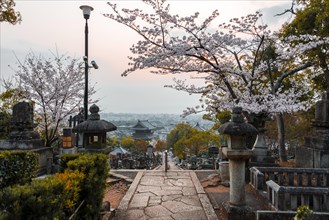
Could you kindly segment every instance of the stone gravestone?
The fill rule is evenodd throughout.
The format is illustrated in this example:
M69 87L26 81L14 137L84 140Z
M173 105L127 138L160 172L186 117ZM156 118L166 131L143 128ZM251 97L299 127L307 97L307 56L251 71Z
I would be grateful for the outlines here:
M20 102L13 107L13 119L11 125L12 130L9 134L7 140L0 140L0 150L29 150L35 152L39 154L39 169L38 174L40 175L52 172L51 171L53 155L52 147L45 147L43 142L40 138L39 134L32 129L35 127L33 119L33 107L30 103L24 102Z
M8 136L8 144L2 145L5 149L19 149L23 150L30 149L40 148L44 147L44 144L37 132L33 131L34 126L35 127L33 119L33 108L31 104L26 102L21 102L13 106L13 118L11 126L12 130Z
M305 137L305 145L301 147L296 150L296 167L309 168L329 168L329 92L325 92L322 96L322 100L318 101L316 104L315 115L315 119L313 124L315 131L313 136Z

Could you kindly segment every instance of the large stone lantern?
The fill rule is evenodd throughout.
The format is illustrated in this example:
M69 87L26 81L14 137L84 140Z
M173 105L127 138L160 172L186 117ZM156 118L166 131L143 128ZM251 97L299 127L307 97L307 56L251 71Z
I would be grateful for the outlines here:
M98 114L99 110L98 106L94 104L94 105L91 106L89 110L91 114L89 116L88 120L85 121L79 124L72 129L73 132L78 133L83 135L83 139L84 147L85 151L94 152L104 153L108 153L110 152L110 148L106 146L106 133L110 131L114 131L118 128L110 122L103 120L100 119L100 115Z
M219 129L219 133L227 135L228 141L228 147L223 148L223 153L229 160L230 184L230 198L229 203L226 208L228 215L229 219L239 219L243 215L248 216L248 208L244 205L246 205L245 193L245 161L251 158L253 154L252 150L247 148L247 137L251 135L256 135L258 132L256 128L252 125L247 123L244 118L242 114L242 107L234 107L232 116L231 121L222 125Z

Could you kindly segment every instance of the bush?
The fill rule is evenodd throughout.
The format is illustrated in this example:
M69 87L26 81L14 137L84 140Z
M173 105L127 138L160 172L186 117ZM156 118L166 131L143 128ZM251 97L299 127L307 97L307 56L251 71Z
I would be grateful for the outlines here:
M38 163L38 158L39 158L38 154L32 152L26 151L0 151L0 189L11 185L18 184L23 184L30 183L35 176Z
M109 169L107 156L102 154L82 154L80 155L67 155L62 158L62 164L64 172L53 175L44 179L34 180L29 184L21 185L13 185L5 188L0 191L0 219L68 219L83 201L85 201L78 211L75 219L98 219L101 207L103 197L106 186L106 180Z
M304 220L311 216L313 213L313 211L308 207L310 206L304 205L300 206L297 209L296 215L294 216L293 220Z
M60 172L64 172L64 170L68 168L68 162L72 160L74 160L78 158L80 154L67 154L63 155L60 159Z
M61 165L71 171L76 171L80 172L84 174L84 178L80 184L80 193L79 203L84 200L84 204L78 212L77 219L98 219L102 203L103 196L106 188L106 179L109 171L108 160L107 156L103 154L81 154L74 159L70 156L63 156Z
M0 202L0 219L66 219L72 214L79 199L79 188L78 186L84 175L76 172L65 172L40 180L34 180L31 184L21 185L17 185L5 188L0 194L1 201Z

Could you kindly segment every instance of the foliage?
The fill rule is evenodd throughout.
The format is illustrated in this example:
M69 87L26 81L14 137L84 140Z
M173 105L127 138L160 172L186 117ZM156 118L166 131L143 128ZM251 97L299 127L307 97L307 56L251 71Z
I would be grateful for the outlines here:
M149 144L149 142L142 139L134 139L130 136L122 138L120 142L121 146L131 152L138 153L145 153Z
M193 136L193 134L197 132L197 130L190 125L185 123L178 123L175 128L171 130L169 134L168 133L166 141L167 143L167 148L172 148L172 146L175 150L175 145L180 139L185 138L187 139Z
M84 79L83 68L81 68L81 64L77 59L64 55L53 54L53 57L47 58L41 56L37 56L31 52L25 58L24 62L18 60L19 64L17 69L15 70L15 80L17 85L17 89L27 94L27 98L35 102L35 107L36 121L38 125L37 129L42 137L44 137L46 146L50 146L58 140L60 136L59 132L64 125L63 124L66 117L78 111L84 96ZM89 93L90 95L94 93L94 87L90 87Z
M4 92L0 94L0 98L1 104L0 111L3 112L11 113L12 110L14 105L18 103L27 99L29 94L17 88L12 88L12 86L13 85L4 83L4 87L7 88Z
M76 172L66 172L47 177L46 179L35 180L30 184L11 186L6 188L0 192L1 201L0 202L0 216L4 219L67 219L74 212L75 204L76 206L79 198L79 184L84 175Z
M303 206L299 206L297 209L296 215L294 216L293 220L304 220L309 216L313 214L313 212L308 206L304 205Z
M135 139L134 142L134 149L133 151L141 153L146 153L147 149L147 147L149 144L149 142L142 139Z
M67 197L63 200L64 206L65 208L70 209L74 207L77 203L79 199L80 186L81 182L85 177L83 173L80 173L76 171L71 172L67 170L66 169L63 173L59 173L55 174L56 179L61 182L65 184L65 186L64 190L66 195L64 196Z
M121 146L130 151L134 148L134 139L132 137L128 136L129 137L123 137L120 142Z
M162 151L168 148L167 147L166 141L165 141L158 139L155 145L155 149L158 151Z
M285 24L282 30L282 35L284 36L293 35L298 36L306 34L310 34L318 36L322 39L329 36L329 0L311 0L304 3L304 7L300 8L296 13L294 18L292 22ZM329 51L329 44L321 44L313 49L306 52L307 59L313 62L322 69L324 74L322 74L314 79L316 84L318 88L323 90L329 88L329 66L328 62L329 56L328 49ZM308 42L308 39L300 39L299 42Z
M11 131L11 127L12 115L8 113L4 112L0 112L0 139L4 139L8 137L8 136Z
M314 108L312 108L306 112L298 112L291 114L287 115L289 114L284 115L284 120L286 125L285 128L286 142L292 145L299 146L303 145L304 143L304 137L308 135L312 132L312 124L311 122L314 117ZM273 120L266 122L266 136L270 141L274 140L275 142L277 134L277 129L276 122Z
M80 154L65 154L61 157L60 162L60 172L64 172L67 168L68 170L68 165L69 161L75 160L79 158Z
M188 152L187 152L188 150L185 145L186 139L186 137L183 137L181 138L175 143L173 147L173 151L174 155L175 155L180 159L185 159Z
M223 137L208 131L199 131L188 124L182 123L181 124L177 124L175 128L171 130L167 137L167 148L173 147L173 151L176 156L180 159L184 158L188 154L192 154L197 155L201 152L207 151L209 147L220 147L223 141Z
M109 146L114 147L119 145L120 143L118 139L114 136L112 137L107 137L106 140L106 144Z
M9 84L3 86L8 89L7 90L0 94L0 99L1 103L0 110L0 139L6 139L11 130L11 123L12 117L11 113L14 105L21 101L25 100L27 98L27 94L24 92L16 88L11 88Z
M35 153L26 151L0 151L0 189L12 185L17 184L21 184L30 183L35 176L38 164L39 155Z
M84 204L79 210L77 218L80 219L97 219L101 208L102 200L105 191L106 185L106 179L109 171L109 167L108 160L107 156L102 154L81 154L75 158L71 156L64 156L63 160L67 162L67 164L61 163L70 171L74 172L78 171L84 174L84 178L79 185L80 189L80 193L79 203L84 200Z
M14 0L1 0L0 3L0 22L7 22L14 25L21 22L22 19L21 16L20 12L16 11L15 12L14 6L15 8L15 4Z
M200 151L207 151L209 147L221 147L221 136L208 132L203 131L199 131L190 138L186 140L185 144L186 148L190 149L191 153L195 154L193 155L198 155Z
M104 191L106 186L106 178L109 170L107 156L102 154L77 154L75 155L66 155L62 157L61 163L63 172L43 179L33 180L31 184L19 185L14 185L4 188L0 193L0 219L68 219L82 202L84 203L79 210L76 219L98 219Z
M205 114L203 117L203 119L208 120L216 122L215 123L212 128L212 130L218 130L221 125L225 123L230 121L231 117L231 111L225 110L223 111L218 111L214 117L211 116L211 114Z

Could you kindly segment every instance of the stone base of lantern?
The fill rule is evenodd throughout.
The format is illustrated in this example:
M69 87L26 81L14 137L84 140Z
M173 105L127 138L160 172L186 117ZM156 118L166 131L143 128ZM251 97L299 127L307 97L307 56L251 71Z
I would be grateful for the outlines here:
M254 220L255 218L254 214L251 208L247 206L238 206L232 205L228 202L226 202L222 204L227 214L227 220Z

